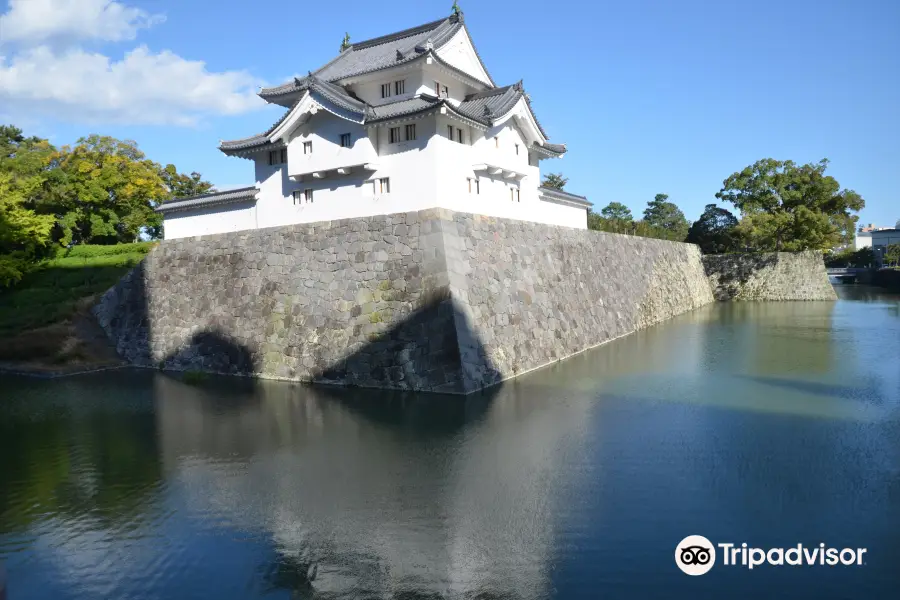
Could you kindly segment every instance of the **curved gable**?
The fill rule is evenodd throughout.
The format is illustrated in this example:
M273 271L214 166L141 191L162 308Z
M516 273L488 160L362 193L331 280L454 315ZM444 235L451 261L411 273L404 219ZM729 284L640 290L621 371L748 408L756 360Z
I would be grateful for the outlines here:
M483 83L489 87L493 87L493 82L477 53L469 35L466 27L461 27L448 42L438 49L436 53L440 59Z

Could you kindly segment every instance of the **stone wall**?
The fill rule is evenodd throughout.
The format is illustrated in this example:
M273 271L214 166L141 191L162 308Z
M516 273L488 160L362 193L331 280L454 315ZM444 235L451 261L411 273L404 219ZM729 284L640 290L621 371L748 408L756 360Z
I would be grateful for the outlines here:
M811 257L762 257L750 263L727 257L701 259L697 246L432 209L416 212L282 227L165 241L103 297L94 312L124 358L139 365L363 386L469 393L714 301L705 266L720 296L738 286L738 297L825 296ZM820 259L821 282L828 283ZM797 285L796 274L809 275ZM733 281L724 274L738 272Z
M716 300L764 300L771 301L794 300L835 300L836 295L829 281L821 253L811 251L798 253L774 253L712 255L703 257L703 264Z
M436 210L292 226L165 241L101 300L94 312L122 355L134 364L353 385L466 393L527 371L713 301L696 247L689 245Z

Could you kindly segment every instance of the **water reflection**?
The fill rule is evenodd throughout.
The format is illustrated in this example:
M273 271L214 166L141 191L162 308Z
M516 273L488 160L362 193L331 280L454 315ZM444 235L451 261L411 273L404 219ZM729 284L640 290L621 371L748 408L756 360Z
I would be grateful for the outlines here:
M76 598L530 598L625 597L767 597L773 586L791 597L878 597L900 586L893 563L900 546L900 321L896 297L862 295L862 302L711 305L478 395L464 398L303 386L225 378L189 385L160 373L123 371L55 381L0 380L0 555L7 563L13 597ZM760 576L734 571L688 581L672 566L672 546L688 532L764 545L829 542L870 548L866 571L775 570Z
M233 390L201 391L164 377L154 380L163 462L178 471L186 502L242 529L265 523L281 558L275 580L303 581L310 568L316 568L315 588L318 592L379 597L398 590L459 595L486 593L498 597L539 598L548 596L546 567L552 550L555 495L564 472L561 459L582 439L588 405L563 401L553 407L516 385L503 387L496 398L419 397L259 384L251 394ZM265 461L251 460L260 451L268 454Z

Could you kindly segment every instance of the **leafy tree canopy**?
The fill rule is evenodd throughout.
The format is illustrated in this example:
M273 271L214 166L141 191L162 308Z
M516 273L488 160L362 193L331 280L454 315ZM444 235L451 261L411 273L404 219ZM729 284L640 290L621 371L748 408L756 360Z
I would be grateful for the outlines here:
M603 218L630 222L634 219L629 208L623 204L618 202L611 202L600 211Z
M688 232L686 241L698 245L704 254L712 254L736 251L740 249L740 237L737 229L738 219L728 210L720 208L715 204L708 204L699 219L692 224Z
M668 239L679 241L683 241L687 234L689 228L689 224L683 213L674 203L668 202L668 195L664 194L656 194L654 200L648 203L647 207L644 211L644 221L650 226L665 230L670 233Z
M892 264L896 264L900 263L900 244L893 244L888 246L884 257L885 261Z
M542 183L543 187L552 188L560 190L563 190L569 179L563 176L562 173L550 173L545 175Z
M769 158L759 161L732 175L723 182L723 188L715 195L718 199L732 203L743 215L740 227L749 244L756 250L797 251L813 249L825 250L843 243L850 243L858 217L852 214L866 206L863 197L851 190L841 189L837 180L825 174L828 164L827 158L815 164L796 165L793 161L780 161Z
M80 139L74 147L55 148L45 139L25 136L19 128L9 125L0 125L0 287L15 282L37 260L51 252L54 243L65 246L86 243L108 244L136 241L142 234L153 238L161 235L161 216L153 210L164 199L194 195L210 191L213 186L198 173L182 174L173 165L161 166L145 157L134 142L96 135Z

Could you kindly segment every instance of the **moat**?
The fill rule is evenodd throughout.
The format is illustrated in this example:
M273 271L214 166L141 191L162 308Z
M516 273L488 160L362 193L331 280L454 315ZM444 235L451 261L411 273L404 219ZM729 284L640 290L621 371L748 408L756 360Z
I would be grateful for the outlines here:
M114 371L47 381L10 377L0 378L0 557L8 574L8 598L674 598L763 598L778 594L794 598L887 598L900 589L896 558L900 552L900 296L860 286L838 286L839 302L714 303L473 396L445 396L308 386L222 377L190 384L148 369ZM675 568L675 545L689 534L762 547L809 545L868 548L865 565L849 567L716 567L704 577L688 577Z

